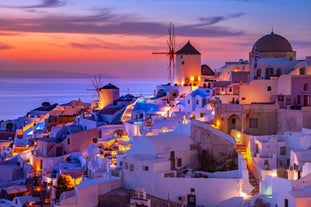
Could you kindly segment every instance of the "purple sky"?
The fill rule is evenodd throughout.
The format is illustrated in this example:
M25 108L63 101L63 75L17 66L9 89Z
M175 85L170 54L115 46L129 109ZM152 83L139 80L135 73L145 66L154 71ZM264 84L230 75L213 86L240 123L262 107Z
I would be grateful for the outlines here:
M176 43L176 50L180 49L188 40L202 53L202 64L207 64L214 69L222 66L227 61L236 61L242 58L246 60L254 42L262 36L271 32L273 27L274 32L283 36L289 40L297 54L297 58L301 59L311 55L311 29L310 25L311 13L311 1L305 0L174 0L88 0L12 0L0 2L0 71L7 70L14 71L41 70L89 73L93 74L106 73L119 77L130 78L165 78L167 74L168 57L160 55L152 55L152 52L167 51L168 28L171 21L175 25Z

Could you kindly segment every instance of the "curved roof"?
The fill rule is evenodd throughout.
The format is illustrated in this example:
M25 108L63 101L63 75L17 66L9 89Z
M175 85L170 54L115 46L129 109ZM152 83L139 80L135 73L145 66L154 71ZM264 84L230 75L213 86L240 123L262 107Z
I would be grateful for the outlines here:
M253 46L252 51L256 50L254 49L256 48L258 52L293 52L292 47L288 40L282 36L271 32L271 34L268 34L263 36L255 42Z

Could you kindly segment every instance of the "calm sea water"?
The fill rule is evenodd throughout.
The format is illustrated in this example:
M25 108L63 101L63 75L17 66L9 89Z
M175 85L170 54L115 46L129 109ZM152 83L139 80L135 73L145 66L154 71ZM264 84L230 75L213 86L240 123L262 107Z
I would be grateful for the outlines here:
M94 89L91 79L16 79L0 79L0 120L16 119L17 118L26 115L31 110L40 106L42 102L48 101L52 104L56 103L61 104L67 103L72 100L76 100L80 98L83 102L91 102L94 98ZM151 80L107 79L102 81L104 85L111 83L118 87L120 90L120 96L129 93L137 95L153 95L157 85L162 84L167 82L167 80Z

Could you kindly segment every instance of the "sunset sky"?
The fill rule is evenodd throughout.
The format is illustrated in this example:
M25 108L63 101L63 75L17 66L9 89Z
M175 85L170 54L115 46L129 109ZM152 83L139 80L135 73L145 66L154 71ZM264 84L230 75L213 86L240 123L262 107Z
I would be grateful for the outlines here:
M291 42L293 48L297 53L297 59L301 59L311 55L311 1L307 0L5 0L0 0L0 71L6 70L13 71L39 71L37 70L76 72L96 74L104 73L123 78L165 78L167 74L168 57L164 55L153 55L152 52L167 51L168 28L171 22L175 25L176 45L176 50L180 49L188 40L202 53L202 64L207 64L213 69L220 67L227 61L237 61L241 59L248 59L248 54L254 42L262 36L272 31L285 37Z

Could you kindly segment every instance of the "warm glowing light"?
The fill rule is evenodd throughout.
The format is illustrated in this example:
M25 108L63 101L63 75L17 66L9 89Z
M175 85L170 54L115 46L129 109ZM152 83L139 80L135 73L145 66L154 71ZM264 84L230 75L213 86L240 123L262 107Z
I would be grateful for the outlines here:
M269 174L273 177L277 177L277 173L276 170L273 170L271 174Z
M247 199L248 197L249 196L245 193L241 191L240 192L240 196L244 198L242 199Z
M199 82L201 79L200 75L198 78Z
M192 75L190 78L191 81L194 81L194 77Z
M162 134L163 133L166 133L170 131L165 127L161 129Z
M216 123L216 127L219 128L220 126L220 120L217 120Z
M237 140L235 141L240 142L241 141L240 138L241 138L241 134L239 133L237 133L237 139L236 137Z

